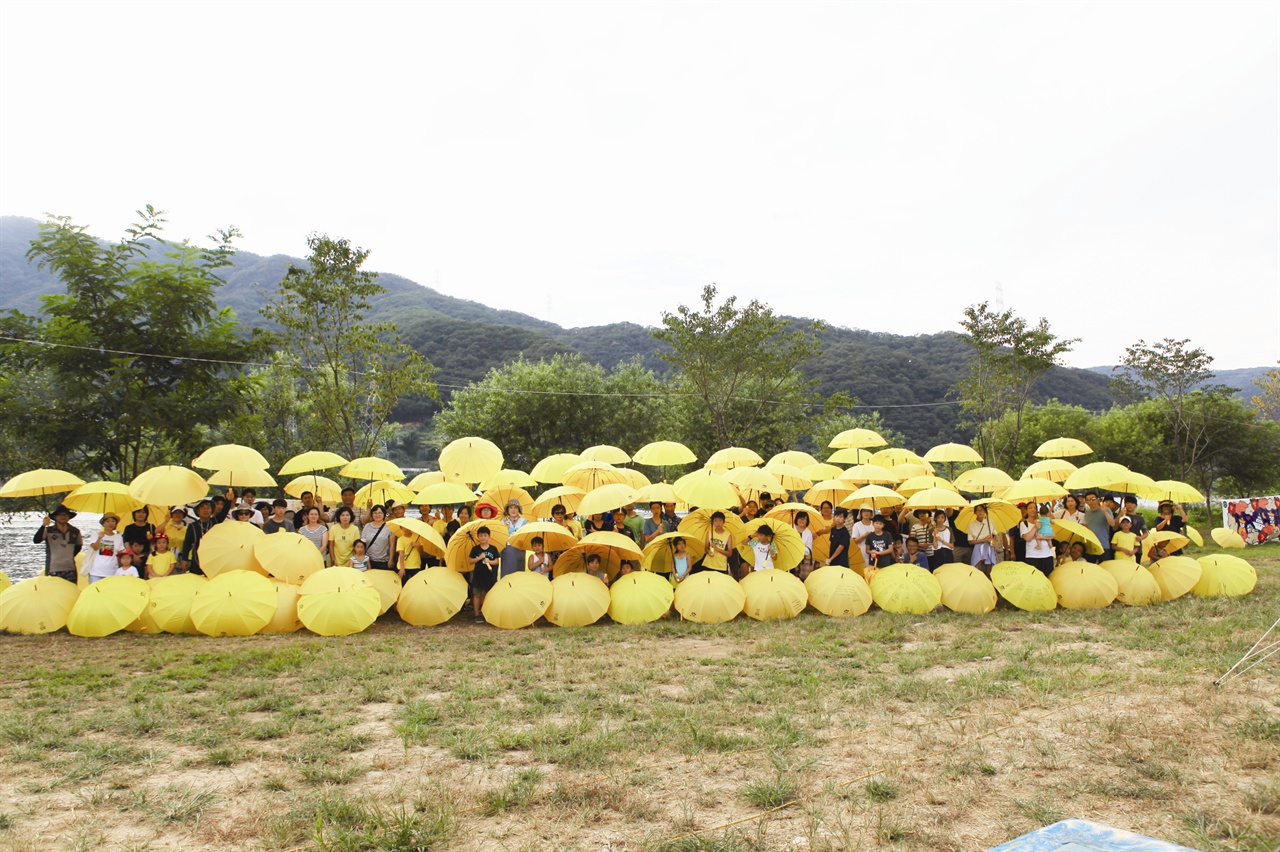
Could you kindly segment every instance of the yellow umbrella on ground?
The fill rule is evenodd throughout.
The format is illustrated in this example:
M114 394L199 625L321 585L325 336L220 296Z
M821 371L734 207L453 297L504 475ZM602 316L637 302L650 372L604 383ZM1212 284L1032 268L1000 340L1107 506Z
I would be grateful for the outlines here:
M53 632L65 626L69 615L80 591L75 584L61 578L45 575L41 575L18 582L0 592L0 630L16 634L40 634Z
M273 620L278 606L278 595L275 584L263 575L248 571L231 571L214 577L198 590L192 600L190 614L194 626L203 634L214 636L248 636L256 633Z
M134 478L129 484L129 494L147 505L174 506L193 502L202 499L208 494L209 486L205 479L192 470L176 465L164 465L151 468Z
M1057 605L1057 593L1049 579L1038 569L1026 563L1014 561L1004 561L994 565L991 570L992 584L1004 599L1017 608L1028 611L1041 611L1054 609Z
M504 459L502 451L493 443L480 437L465 437L454 440L444 447L439 456L439 466L447 481L464 483L474 485L497 473L502 468Z
M341 495L342 487L331 479L322 476L307 474L295 478L282 487L283 492L290 497L301 498L303 493L311 492L322 502L328 504L335 504L341 501Z
M351 635L363 631L376 620L381 610L381 595L363 572L347 567L330 567L311 576L299 589L297 607L298 617L305 627L316 634L327 636Z
M924 454L923 460L932 463L965 463L982 464L984 458L972 447L956 443L945 443L933 447Z
M1079 541L1085 545L1085 552L1091 555L1100 555L1104 552L1104 548L1095 533L1080 523L1067 519L1051 519L1051 524L1054 539L1071 544ZM1015 520L1014 522L1001 529L1009 529L1019 521Z
M266 573L279 580L300 586L305 580L325 567L325 559L317 547L309 540L300 534L283 530L272 534L255 537L252 544L253 557Z
M6 573L0 570L0 593L9 588L10 588L12 584L10 579Z
M77 488L65 497L62 502L71 509L100 515L109 512L113 512L126 518L136 509L143 508L144 504L129 493L128 486L122 483L103 481L87 483Z
M404 584L397 602L397 610L403 621L416 626L435 626L445 623L459 612L470 596L467 582L464 577L446 566L437 566L423 570Z
M802 475L816 483L828 480L832 480L838 478L845 470L836 465L822 462L818 462L801 468Z
M794 525L796 517L801 513L808 517L809 529L815 537L830 529L831 523L823 519L820 513L815 511L812 506L802 503L782 503L767 512L764 517L781 520L790 525Z
M1039 462L1033 463L1024 470L1020 479L1045 479L1059 483L1063 482L1078 469L1076 465L1063 459L1046 459Z
M705 462L704 467L710 469L725 470L745 466L757 466L763 464L763 458L753 450L743 447L727 447L714 452Z
M221 444L207 449L191 462L193 467L209 470L264 470L269 467L267 460L255 449L237 444Z
M925 464L924 458L911 451L903 448L888 448L873 453L870 463L885 467L893 468L905 464Z
M1202 570L1200 563L1195 558L1184 556L1168 556L1154 562L1149 566L1149 570L1159 587L1163 601L1173 600L1186 594L1194 588L1201 578Z
M918 566L909 564L895 564L877 570L869 584L874 602L883 610L894 613L924 614L932 611L941 601L941 587L937 579L928 571Z
M837 479L829 479L817 482L805 494L804 501L807 505L818 507L825 501L837 505L845 498L854 492L857 488L851 483L847 483Z
M1068 609L1091 609L1108 607L1119 595L1119 586L1114 576L1107 570L1087 562L1080 561L1067 563L1056 568L1049 578L1056 593L1059 605Z
M674 590L670 582L664 578L648 571L640 571L619 577L609 588L610 601L608 613L613 621L620 624L640 624L657 620L670 610L674 597Z
M679 478L673 485L674 490L683 502L701 508L728 510L738 508L739 498L735 487L715 470L704 468Z
M415 502L416 495L414 491L394 480L378 480L361 487L354 496L353 505L361 507L367 506L371 502L376 505L384 505L390 501L408 504Z
M1028 502L1051 502L1064 497L1069 493L1067 489L1048 479L1022 479L997 494L1000 499L1012 504Z
M1142 553L1149 558L1152 550L1157 544L1167 544L1166 550L1180 550L1190 543L1189 537L1176 532L1165 530L1159 530L1148 534L1147 538L1141 541Z
M228 520L215 525L202 537L198 549L199 566L206 576L212 578L229 571L250 571L265 575L265 571L254 556L254 545L265 535L259 528L249 523Z
M850 569L842 566L831 565L818 568L811 572L804 582L809 604L823 614L834 617L848 617L862 615L869 609L873 601L870 588L862 577Z
M705 543L706 539L712 528L711 516L716 510L707 508L692 511L679 521L677 531L683 534L690 539L696 539L701 543ZM737 514L733 512L724 512L725 518L725 529L730 535L734 544L740 544L745 536L745 525Z
M579 454L582 460L605 462L612 465L624 465L629 463L633 460L625 451L618 447L610 445L596 445L585 449Z
M657 441L647 444L635 453L632 459L634 463L652 467L679 466L696 462L697 458L695 454L684 445L673 441Z
M552 601L552 582L538 572L519 571L500 578L486 595L482 607L482 614L489 624L504 629L518 629L532 625L545 614Z
M205 480L209 485L231 487L240 489L247 488L267 488L276 487L277 483L267 470L219 470Z
M998 597L994 587L984 573L971 566L960 563L950 563L939 566L932 574L941 587L941 603L950 610L970 614L981 614L992 611L998 602Z
M677 586L674 595L674 607L687 620L699 623L713 624L731 621L744 610L745 594L740 584L727 574L717 571L705 571L692 575Z
M504 468L482 481L478 487L483 492L502 487L512 487L520 489L536 488L539 483L530 474L520 470Z
M906 508L913 510L918 509L927 509L931 510L951 508L961 509L970 505L967 500L954 491L943 488L927 488L910 495L905 504Z
M805 476L800 468L794 465L779 463L774 463L763 468L783 485L787 491L800 491L808 489L813 485L813 481Z
M579 542L560 555L553 567L553 575L558 577L566 573L586 571L586 561L589 556L594 555L600 557L600 570L604 572L610 580L617 576L622 560L633 560L639 563L643 557L643 552L633 540L626 536L613 532L596 532L586 536Z
M1204 502L1205 497L1199 490L1184 482L1172 480L1159 480L1144 488L1138 490L1138 496L1159 501L1169 501L1179 503Z
M644 547L640 566L647 571L665 574L673 573L674 567L675 539L684 539L690 567L705 554L704 539L692 536L679 530L657 536Z
M298 617L297 608L300 587L291 583L275 581L273 585L277 594L277 610L267 624L257 631L262 634L276 633L281 634L294 633L304 626Z
M0 498L40 497L72 491L84 485L84 480L68 472L56 469L37 469L14 475L0 487Z
M819 463L811 454L805 452L792 450L777 453L768 460L766 467L777 464L783 464L793 466L800 469Z
M326 451L309 451L294 456L286 462L278 471L278 475L282 477L314 472L342 467L348 464L348 460L337 454Z
M1007 530L1018 524L1022 517L1021 511L1014 505L998 498L981 498L973 501L970 505L959 511L955 517L955 529L960 530L965 530L976 520L975 509L980 506L984 507L990 520L995 528L1001 530Z
M575 572L559 576L552 580L552 600L546 611L547 620L561 627L584 626L595 623L608 611L611 600L610 592L604 582L593 576Z
M1093 452L1092 448L1082 441L1074 438L1060 437L1043 442L1033 454L1038 458L1066 458L1089 454Z
M958 488L945 478L927 474L922 476L916 476L905 480L895 486L895 490L900 494L907 497L928 489L939 489L958 493Z
M752 545L756 540L757 531L762 527L768 527L773 533L772 542L777 552L773 558L774 566L777 570L787 571L799 565L804 557L804 547L803 540L798 532L787 523L775 518L763 517L745 523L741 539L735 535L733 540L742 559L751 564L754 559Z
M808 602L808 594L804 583L787 571L770 569L750 572L740 583L744 593L743 610L748 617L758 621L785 620L796 616L803 611Z
M67 623L68 630L74 635L85 637L103 637L122 630L137 619L146 607L149 600L150 589L144 580L136 577L122 576L110 576L90 585L79 595L68 616Z
M426 504L434 506L450 504L468 504L474 502L477 498L474 492L467 486L459 483L445 482L440 482L426 486L409 501L415 505Z
M146 614L160 631L172 634L194 634L199 633L191 617L191 610L195 595L210 582L204 577L194 574L172 574L168 576L147 581L152 588Z
M1197 547L1204 547L1204 541L1198 530L1194 527L1188 525L1184 527L1184 533Z
M458 529L449 540L446 547L445 563L459 573L469 573L474 567L468 560L472 548L478 545L478 530L485 526L489 531L489 543L500 552L505 545L508 537L507 527L499 520L485 520L481 519L469 522Z
M508 538L507 545L521 550L532 551L532 538L537 537L543 538L543 547L546 552L562 551L574 546L578 543L578 539L564 527L556 523L540 521L526 524Z
M587 493L581 500L577 509L578 513L585 516L607 512L635 502L638 497L638 492L627 483L616 483L599 487Z
M560 486L548 490L538 497L530 511L531 517L542 518L551 517L553 507L558 504L564 505L569 516L577 512L577 508L586 492L579 488L571 486Z
M1108 571L1117 581L1118 591L1116 599L1124 604L1132 606L1145 606L1162 600L1162 593L1160 587L1148 569L1135 562L1129 561L1110 560L1100 564L1100 568Z
M1111 462L1093 462L1080 467L1065 480L1064 485L1069 491L1077 492L1092 489L1110 489L1119 487L1118 483L1126 483L1134 473L1123 465Z
M424 550L430 555L439 558L444 558L446 554L446 543L438 531L428 523L420 519L412 518L402 518L387 521L387 528L399 535L412 537L411 544Z
M1234 555L1219 553L1199 557L1197 560L1202 569L1201 577L1191 591L1198 596L1241 596L1249 594L1256 585L1257 577L1256 570L1246 561Z
M379 615L385 614L396 603L403 588L402 582L396 571L378 569L364 572L366 580L376 589L380 597Z
M956 489L963 493L976 493L991 494L1014 484L1014 480L1001 469L990 467L979 467L961 473L955 480L953 484Z
M1221 527L1211 529L1210 536L1220 547L1230 549L1245 548L1246 544L1242 535L1240 532Z
M858 448L842 448L835 451L828 456L827 462L833 464L842 464L857 465L866 463L870 463L873 453L869 450Z
M428 486L436 484L446 481L443 472L438 471L425 471L416 475L406 483L406 487L417 494Z
M839 449L857 449L886 446L888 442L878 433L869 429L855 428L840 432L830 442L827 447Z
M637 490L636 503L646 505L656 501L664 504L681 502L670 484L665 482L651 484Z
M402 481L406 478L400 468L391 462L377 457L362 457L350 461L340 469L337 475L352 479L373 481L383 479Z
M903 481L903 477L889 468L874 464L867 463L856 465L847 469L837 477L838 479L858 486L875 484L880 485L894 486Z
M611 465L603 462L589 461L582 461L568 469L564 475L564 485L578 488L588 493L593 490L602 486L612 484L628 484L627 477Z
M531 476L538 482L548 484L563 483L564 478L570 468L584 461L579 455L572 453L559 453L547 457L539 461L530 472Z
M891 489L872 484L863 486L842 500L840 505L852 509L870 508L878 512L885 508L900 506L906 502L906 498Z

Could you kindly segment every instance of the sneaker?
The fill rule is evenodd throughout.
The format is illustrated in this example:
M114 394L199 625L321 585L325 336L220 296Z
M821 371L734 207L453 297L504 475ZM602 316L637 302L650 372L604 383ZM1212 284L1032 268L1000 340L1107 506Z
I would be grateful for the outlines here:
M485 623L485 618L481 616L476 616L474 620L474 622L478 624Z

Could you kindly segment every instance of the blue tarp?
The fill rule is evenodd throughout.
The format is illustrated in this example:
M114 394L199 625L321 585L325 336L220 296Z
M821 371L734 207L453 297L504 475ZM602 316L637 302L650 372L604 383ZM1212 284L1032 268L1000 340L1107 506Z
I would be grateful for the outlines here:
M1197 852L1190 848L1081 819L1068 819L1042 828L988 850L988 852Z

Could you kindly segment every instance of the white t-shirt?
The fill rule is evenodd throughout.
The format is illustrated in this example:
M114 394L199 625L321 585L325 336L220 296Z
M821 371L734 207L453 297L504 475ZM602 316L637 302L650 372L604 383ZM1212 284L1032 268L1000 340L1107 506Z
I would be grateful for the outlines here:
M807 526L803 531L797 530L801 537L804 547L804 555L807 558L812 556L813 541L813 534Z
M117 555L125 548L122 534L118 532L103 537L96 552L91 551L92 560L89 566L89 575L99 577L114 576L119 566ZM97 537L89 538L90 545Z
M854 523L851 532L851 538L855 539L869 534L874 533L874 526L870 523L864 523L860 520ZM858 545L862 551L864 563L871 564L865 537Z
M754 556L753 570L758 571L774 568L773 558L774 547L772 543L761 543L758 539L752 543L752 549Z
M1047 541L1033 538L1031 539L1024 539L1026 543L1026 557L1031 558L1037 558L1054 557L1053 546ZM1019 534L1025 537L1027 533L1039 530L1039 523L1028 523L1024 521L1020 523L1018 528Z

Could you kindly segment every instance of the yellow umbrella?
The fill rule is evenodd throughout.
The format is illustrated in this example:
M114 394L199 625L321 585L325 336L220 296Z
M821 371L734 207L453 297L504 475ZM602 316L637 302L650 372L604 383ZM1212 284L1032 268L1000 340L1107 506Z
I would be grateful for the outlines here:
M867 463L853 466L846 470L838 476L838 479L858 486L872 484L893 486L903 481L903 477L891 469L873 464Z
M823 519L820 513L816 512L811 506L803 503L782 503L767 512L764 517L782 520L789 525L794 525L796 516L802 513L807 516L810 532L816 537L830 529L831 523Z
M1050 480L1044 479L1022 479L1002 491L998 492L999 498L1011 504L1030 502L1051 502L1066 496L1069 492L1065 488Z
M363 631L376 620L381 610L381 596L363 572L347 567L330 567L322 570L305 581L300 588L297 606L298 618L309 631L326 636L349 635Z
M908 498L905 504L906 508L913 510L918 509L928 509L932 510L950 508L961 509L968 506L969 502L953 490L933 487L924 489L913 494Z
M632 468L620 468L619 471L626 478L626 482L634 489L638 490L652 484L648 478L641 472Z
M194 634L198 633L191 616L191 610L195 595L210 582L204 577L194 574L172 574L168 576L147 581L151 587L150 598L144 617L148 618L162 632L173 634Z
M805 452L794 450L790 450L777 453L768 460L766 467L777 464L783 464L795 467L799 469L818 464L818 460L810 454Z
M122 483L102 481L87 483L77 488L65 497L62 503L73 510L101 514L111 511L126 518L133 511L144 506L142 502L129 494L128 486Z
M379 569L364 572L366 580L380 595L379 615L385 614L397 601L402 590L403 584L397 572Z
M281 530L273 534L254 537L252 545L253 557L266 573L279 580L300 586L310 576L325 568L325 559L317 547L309 540L300 534Z
M620 624L640 624L657 620L670 610L674 597L674 589L666 579L648 571L640 571L619 577L609 588L610 601L608 613L613 621Z
M830 479L817 482L806 493L804 499L805 503L812 506L820 506L825 501L830 502L835 505L854 492L857 488L851 483L847 483L837 479Z
M651 484L637 490L636 503L647 505L656 501L664 504L681 502L675 492L673 486L665 482Z
M551 517L553 507L558 504L564 505L567 512L571 515L576 513L577 508L586 492L579 488L571 486L559 486L543 493L535 502L530 511L530 516L540 518Z
M1212 529L1210 533L1211 537L1220 547L1230 549L1241 548L1245 548L1246 546L1243 536L1240 532L1221 527Z
M348 464L348 460L334 453L326 451L311 451L296 455L287 461L277 473L281 477L338 468Z
M1064 458L1090 454L1094 451L1084 442L1074 438L1061 437L1043 442L1033 454L1038 458Z
M1085 491L1089 489L1102 489L1119 488L1118 483L1127 482L1134 473L1122 464L1110 462L1093 462L1080 467L1065 480L1064 485L1069 491Z
M733 540L736 544L739 556L749 564L754 560L752 545L756 540L757 531L763 526L767 526L773 533L772 542L777 551L773 559L775 568L786 572L799 565L804 557L804 547L803 540L790 524L775 518L763 517L747 522L744 526L742 537L734 536Z
M842 566L831 565L819 568L811 572L804 582L809 602L819 612L832 617L848 617L862 615L869 609L873 601L870 588L862 577L850 569Z
M273 620L278 606L278 594L274 583L262 575L247 571L232 571L209 579L208 583L198 590L192 600L190 614L194 626L203 634L214 636L246 636L255 634Z
M84 480L68 472L56 469L37 469L15 475L0 486L0 498L40 497L72 491L85 484Z
M739 467L724 471L721 475L723 479L736 487L745 500L759 500L762 493L768 493L775 497L781 495L785 489L783 483L771 472L763 468L751 467Z
M955 488L962 493L979 493L990 494L1014 484L1014 480L1001 469L990 467L979 467L961 473L953 483Z
M122 630L136 619L147 606L150 590L145 581L137 577L121 576L110 576L90 585L77 598L68 616L67 623L68 630L74 635L85 637L103 637Z
M362 487L354 494L353 505L362 507L372 503L378 505L384 505L389 501L398 502L408 504L415 502L416 495L414 491L394 480L377 480Z
M899 506L906 502L906 498L891 489L872 484L861 487L843 499L839 505L853 509L870 508L879 512L883 508Z
M501 469L495 474L482 481L478 487L483 492L506 486L521 489L536 488L539 482L526 472L514 469Z
M738 494L733 485L713 469L704 468L679 478L673 485L674 490L683 502L700 508L719 509L736 509L739 504Z
M878 433L870 429L856 428L843 431L834 437L828 445L830 448L843 449L850 448L857 449L887 446L887 441Z
M745 604L745 594L740 584L728 575L718 571L705 571L692 575L677 586L674 595L674 607L687 620L700 623L713 624L731 621L742 612Z
M870 463L873 453L868 450L859 448L843 448L835 451L828 456L827 462L833 464L844 464L857 465L866 463Z
M556 523L540 521L526 524L509 537L507 545L526 551L532 551L532 539L540 536L543 540L543 547L546 552L562 551L574 546L578 543L578 539L564 527Z
M134 620L123 627L127 632L151 635L157 635L164 632L152 616L150 601ZM145 581L153 592L156 584L169 577L158 577ZM194 576L192 575L178 575L182 576ZM128 579L136 579L131 577Z
M224 444L210 447L191 462L193 467L210 470L264 470L269 467L267 460L258 451L246 446L235 444Z
M277 606L276 611L267 624L257 631L262 634L276 633L281 634L294 633L304 626L298 617L297 608L300 587L291 583L273 582L277 595Z
M675 540L679 538L684 540L690 568L705 552L704 539L691 536L684 532L678 530L654 537L643 549L641 567L647 571L665 574L672 573L674 568Z
M1148 569L1135 562L1129 561L1111 560L1101 563L1099 567L1107 571L1116 579L1118 588L1117 600L1124 604L1132 606L1145 606L1162 600L1162 593L1160 587Z
M1038 569L1026 563L1013 561L1004 561L994 565L991 570L992 584L1004 599L1017 608L1028 611L1041 611L1054 609L1057 605L1057 593L1048 578Z
M531 625L544 615L551 603L552 595L552 582L538 572L521 571L499 578L492 589L486 594L481 612L489 624L504 629L518 629Z
M708 508L692 511L679 521L677 531L692 539L697 539L700 543L704 543L712 528L711 516L716 510ZM745 525L739 516L732 512L724 512L725 518L725 529L730 535L733 541L740 544L745 536Z
M1197 529L1189 525L1184 527L1184 533L1197 547L1204 547L1204 541L1201 535Z
M402 536L406 535L412 538L412 545L424 550L436 558L444 558L446 554L446 543L438 531L430 524L420 519L406 518L387 520L388 529Z
M912 451L902 448L888 448L873 453L870 463L885 467L893 468L905 464L925 464L924 459Z
M208 494L209 486L206 480L193 471L173 464L149 468L129 483L129 494L147 505L174 506L193 502L202 499Z
M894 465L893 470L901 476L904 481L913 477L930 475L934 475L934 470L931 464L926 462L918 464L916 463L906 462Z
M1052 519L1051 524L1054 539L1071 544L1079 541L1085 544L1085 552L1091 555L1100 555L1104 552L1104 548L1094 532L1080 523L1067 519ZM1009 529L1019 522L1016 520L1001 529Z
M416 626L435 626L445 623L458 613L470 596L467 581L463 576L444 565L424 569L404 584L397 602L397 610L403 621Z
M804 476L816 483L827 480L832 480L837 478L845 471L837 465L821 462L802 467L801 471Z
M930 572L916 565L896 564L877 570L869 584L874 602L883 610L895 613L923 614L930 612L940 604L942 591L939 582Z
M1046 459L1039 462L1034 463L1026 468L1022 474L1021 479L1047 479L1051 481L1060 483L1065 481L1068 477L1078 469L1076 465L1063 459Z
M1119 594L1119 586L1114 576L1108 571L1096 565L1081 561L1068 563L1058 567L1048 577L1056 593L1059 605L1068 609L1093 609L1109 607Z
M635 502L638 498L638 492L627 483L615 483L597 488L587 493L581 500L577 508L578 512L585 516L607 512Z
M12 584L10 579L6 573L0 570L0 593L9 588L10 588Z
M799 467L793 465L781 463L774 463L763 468L781 483L783 487L789 491L798 491L808 489L813 485L813 481L804 476Z
M474 485L492 476L502 469L504 459L502 451L493 443L485 439L477 437L463 437L450 442L441 452L439 458L439 466L447 481L464 483Z
M584 461L579 455L572 453L559 453L547 457L539 461L529 473L537 482L549 484L562 483L566 474L570 468Z
M593 576L576 572L559 576L552 580L552 600L546 611L547 620L561 627L584 626L595 623L608 611L611 600L609 590L603 581Z
M611 465L603 462L589 461L583 461L571 467L565 472L563 480L564 485L579 488L585 492L589 492L604 485L620 483L627 483L627 477Z
M941 603L952 611L973 614L983 614L994 609L998 601L995 589L984 573L972 567L961 563L950 563L939 566L933 573L941 588Z
M421 491L430 485L445 482L444 473L438 471L425 471L416 475L409 481L405 486L416 493Z
M958 493L957 487L944 478L933 475L913 476L901 482L894 488L898 493L908 497L927 489L940 489Z
M697 458L695 454L684 445L673 441L657 441L647 444L635 453L632 459L634 463L655 467L678 466L696 462Z
M340 469L337 475L352 479L373 481L383 479L402 481L406 478L400 468L391 462L377 457L362 457L350 461Z
M477 499L475 493L467 486L459 483L440 482L427 486L413 497L410 502L416 505L425 504L436 506L450 504L467 504L473 502Z
M1202 502L1206 499L1199 490L1184 482L1172 480L1160 480L1145 488L1138 491L1138 495L1150 499L1160 501L1170 501L1179 503Z
M614 465L624 465L629 463L633 460L625 451L618 447L610 445L597 445L587 448L579 454L581 459L585 461L599 461Z
M277 482L266 469L252 470L247 469L235 470L222 469L217 471L206 479L209 485L239 488L264 488L277 487Z
M65 626L69 615L80 591L75 584L61 578L45 575L41 575L18 582L0 592L0 630L17 634L40 634L53 632Z
M1016 506L1001 499L995 498L984 498L975 500L968 506L958 512L955 518L955 529L960 530L966 530L976 519L974 510L979 506L983 506L994 527L1001 530L1006 530L1015 526L1021 521L1022 513Z
M341 495L342 487L332 479L312 474L297 476L285 485L282 490L288 496L299 498L306 492L312 492L322 503L335 504L341 501Z
M505 546L508 536L507 527L499 520L475 520L461 526L447 542L445 561L447 565L460 573L469 573L474 567L468 560L472 548L478 545L478 530L485 526L489 531L489 543L499 551Z
M1256 570L1246 561L1233 555L1219 553L1198 557L1202 570L1201 576L1192 590L1196 596L1241 596L1249 594L1256 585L1257 577Z
M956 443L945 443L933 447L924 454L923 460L932 463L965 463L982 464L984 458L972 447Z
M808 602L808 594L804 583L786 570L771 569L751 572L740 583L744 593L743 610L749 618L759 621L783 620L795 617L803 611Z
M729 447L718 450L711 455L704 464L704 468L725 470L745 466L755 466L763 464L763 458L753 450L743 447Z
M1168 556L1156 561L1149 566L1149 570L1159 587L1163 601L1173 600L1186 594L1194 588L1201 578L1202 572L1201 564L1195 559L1185 556Z
M1190 543L1189 537L1176 532L1165 530L1150 532L1147 538L1141 541L1142 552L1149 558L1151 554L1151 550L1158 544L1164 543L1168 545L1167 550L1180 550Z
M587 557L593 555L600 557L600 569L611 580L618 575L622 560L633 560L639 563L643 557L643 552L633 540L626 536L612 532L596 532L586 536L579 542L561 554L554 564L552 573L555 577L574 572L585 572Z
M212 578L229 571L250 571L265 575L265 571L254 555L254 546L265 534L253 524L235 521L225 521L214 526L202 537L198 549L199 566L206 576Z

